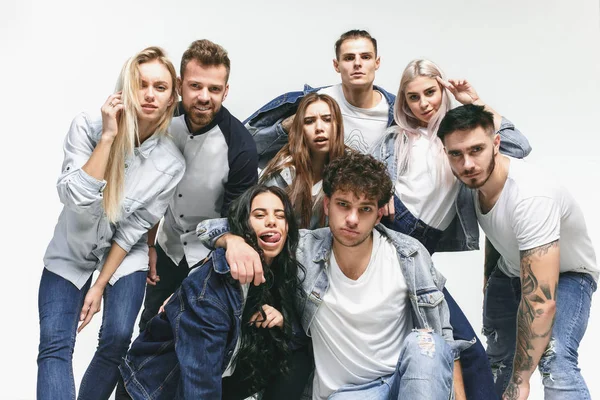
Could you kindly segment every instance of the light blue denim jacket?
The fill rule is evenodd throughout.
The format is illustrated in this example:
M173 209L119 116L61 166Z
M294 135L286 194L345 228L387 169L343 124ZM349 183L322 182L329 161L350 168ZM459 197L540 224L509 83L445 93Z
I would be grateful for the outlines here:
M246 127L253 137L256 144L259 158L259 167L263 168L288 141L288 134L283 128L281 124L284 119L292 115L296 112L300 100L305 96L310 93L316 92L329 86L314 88L305 84L303 90L285 93L277 97L266 104L258 110L243 122ZM394 123L393 114L393 107L396 96L375 85L374 89L382 93L389 105L388 116L388 127Z
M64 143L64 159L57 185L59 199L64 206L59 218L51 241L44 256L44 267L70 281L80 289L94 272L101 269L113 241L128 253L109 281L112 286L120 277L148 268L148 248L146 242L147 233L162 217L178 183L185 172L185 162L182 155L168 136L153 136L144 141L125 162L125 178L122 203L121 218L116 224L110 223L105 214L103 204L103 192L107 181L94 179L81 168L88 161L102 134L102 118L92 118L83 113L74 118Z
M431 329L442 336L453 348L454 356L458 357L461 351L470 346L472 342L454 341L448 306L442 292L446 279L434 267L429 253L421 243L409 236L388 229L379 223L375 228L385 237L390 239L397 251L402 270L408 289L414 328L419 329ZM327 274L328 260L331 254L333 237L328 227L315 230L300 230L300 240L297 252L297 259L307 269L303 282L303 296L297 298L297 305L304 331L310 336L310 328L329 285ZM198 225L197 233L202 243L209 248L213 248L217 239L228 231L227 219L212 219L203 221Z
M471 191L467 186L461 184L455 203L456 215L452 222L445 230L435 250L441 252L479 250L479 229ZM500 147L500 152L509 156L517 158L524 158L532 151L531 147L527 139L510 121L503 117L498 132L501 136ZM373 156L386 163L389 175L394 183L396 179L397 169L397 160L395 152L395 141L397 136L397 132L387 132L383 140L373 149Z

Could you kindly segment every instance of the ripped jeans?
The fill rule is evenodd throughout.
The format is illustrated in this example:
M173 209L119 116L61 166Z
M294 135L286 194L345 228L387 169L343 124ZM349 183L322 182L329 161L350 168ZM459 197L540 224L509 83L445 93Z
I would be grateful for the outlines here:
M432 332L414 330L405 338L395 373L361 385L345 385L330 395L328 400L362 400L433 399L446 400L452 398L453 380L454 352L441 336Z
M574 400L582 400L591 398L585 382L578 367L578 347L587 327L590 310L592 293L596 290L597 284L589 274L568 272L560 274L557 295L556 315L550 342L538 365L544 387L545 399ZM483 332L487 339L487 352L494 376L496 392L500 397L508 384L512 373L516 341L517 323L517 312L521 296L520 279L509 277L496 268L489 278L484 297Z

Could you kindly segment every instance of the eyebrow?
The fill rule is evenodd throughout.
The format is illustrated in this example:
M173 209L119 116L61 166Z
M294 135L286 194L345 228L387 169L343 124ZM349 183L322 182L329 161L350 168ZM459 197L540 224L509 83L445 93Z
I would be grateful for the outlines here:
M360 202L359 201L358 206L377 206L377 202L373 200L366 200L368 201ZM338 201L342 201L348 203L353 203L353 202L343 197L335 197L331 200Z
M353 53L350 52L344 53L343 52L342 56L353 55L357 54L362 55L374 55L374 52L370 51L367 52Z
M257 212L255 211L267 212L267 209L265 208L256 208L251 211L251 213ZM283 209L274 209L274 212L285 212L285 210Z
M431 89L435 89L436 87L437 86L433 85L429 87L423 90L423 91L427 91ZM407 94L420 94L417 92L407 92Z

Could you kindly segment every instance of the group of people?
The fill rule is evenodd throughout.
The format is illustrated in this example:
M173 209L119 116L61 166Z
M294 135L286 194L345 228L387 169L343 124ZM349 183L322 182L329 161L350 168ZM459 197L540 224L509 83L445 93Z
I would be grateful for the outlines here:
M98 348L79 386L78 399L107 399L117 386L116 399L244 399L254 395L267 399L499 399L527 399L532 372L539 367L547 399L581 399L590 397L577 363L577 349L585 331L599 272L581 210L567 191L523 159L532 149L514 125L481 100L469 81L447 79L435 63L422 59L410 62L403 73L396 96L373 84L380 61L376 40L364 30L344 32L335 44L334 68L341 76L340 84L286 93L266 104L242 123L222 105L229 90L230 57L222 47L205 39L193 42L182 56L179 76L161 48L150 47L131 57L123 66L115 91L102 106L99 119L82 114L75 118L64 142L65 157L57 188L64 207L45 255L39 294L40 336L37 389L38 399L76 398L72 359L76 336L102 308ZM483 332L488 342L485 350L464 314L445 287L445 279L434 267L430 256L437 251L479 250L479 227L485 232ZM143 303L138 338L131 344L134 325Z

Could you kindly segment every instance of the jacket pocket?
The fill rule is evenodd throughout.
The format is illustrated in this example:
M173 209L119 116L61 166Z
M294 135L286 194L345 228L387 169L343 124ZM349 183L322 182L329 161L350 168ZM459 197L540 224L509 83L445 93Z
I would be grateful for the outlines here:
M436 288L426 289L417 292L417 303L419 307L430 308L437 307L444 299L443 293Z

